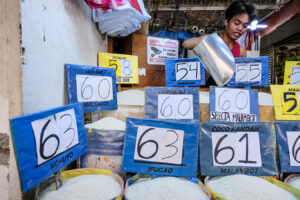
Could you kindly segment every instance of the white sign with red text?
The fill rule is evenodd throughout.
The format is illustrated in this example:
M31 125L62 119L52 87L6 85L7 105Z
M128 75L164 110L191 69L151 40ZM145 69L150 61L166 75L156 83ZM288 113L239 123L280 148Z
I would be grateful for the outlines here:
M156 37L150 37L150 35L147 39L147 63L151 65L165 65L165 59L177 59L178 57L178 53L179 45L178 40Z

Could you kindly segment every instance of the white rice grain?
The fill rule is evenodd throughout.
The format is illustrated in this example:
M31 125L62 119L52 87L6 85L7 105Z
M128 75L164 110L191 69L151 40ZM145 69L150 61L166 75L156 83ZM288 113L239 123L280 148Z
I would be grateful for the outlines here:
M130 185L126 190L125 196L129 200L209 200L209 198L202 190L197 184L190 181L177 178L173 177L160 177L162 178L157 178L147 181L143 181Z
M42 195L41 200L110 200L118 196L121 192L121 187L117 181L112 177L104 175L82 175L71 179L67 179L59 190L57 190L46 192Z
M277 200L297 200L297 198L287 191L261 178L252 176L242 175L233 175L231 176L227 176L214 179L207 182L207 184L212 190L212 191L228 200L264 200L268 199Z

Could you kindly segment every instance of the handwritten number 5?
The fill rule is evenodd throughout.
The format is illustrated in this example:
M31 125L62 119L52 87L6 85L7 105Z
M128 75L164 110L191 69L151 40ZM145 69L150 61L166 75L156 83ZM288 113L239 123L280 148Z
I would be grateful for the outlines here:
M250 71L258 71L257 75L249 80L254 80L258 77L260 76L261 72L259 68L256 68L259 66L257 64L253 64L251 65L250 63ZM253 67L255 68L252 68Z
M187 69L183 67L184 68L179 69L179 65L185 65L188 63L178 63L176 66L176 72L178 72L184 70L185 72L185 74L178 80L183 80L186 76L188 74L188 70Z
M297 106L297 100L296 99L291 97L289 98L288 99L287 95L291 95L295 96L296 94L293 92L285 92L284 95L284 102L286 102L293 101L294 103L292 107L288 110L286 111L288 112L292 112Z
M118 65L116 63L112 63L112 62L116 62L118 60L109 60L109 67L113 66L117 69L116 70L118 69Z

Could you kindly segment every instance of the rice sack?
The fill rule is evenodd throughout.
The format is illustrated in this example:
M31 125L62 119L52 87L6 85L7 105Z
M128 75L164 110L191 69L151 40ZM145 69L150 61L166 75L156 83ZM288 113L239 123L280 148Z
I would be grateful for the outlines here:
M252 199L259 200L264 200L268 199L277 200L297 200L298 198L291 193L284 189L262 178L257 177L253 176L241 175L230 175L232 176L217 177L207 181L207 185L211 190L214 193L228 200L254 200Z
M210 199L207 195L199 186L199 185L191 181L173 177L162 177L158 178L151 179L138 181L126 188L125 194L126 200L183 200L208 200Z
M80 168L94 168L109 169L119 173L121 172L121 168L123 149L125 130L126 123L111 117L107 117L94 122L95 123L85 125L85 129L87 137L87 153L80 157Z

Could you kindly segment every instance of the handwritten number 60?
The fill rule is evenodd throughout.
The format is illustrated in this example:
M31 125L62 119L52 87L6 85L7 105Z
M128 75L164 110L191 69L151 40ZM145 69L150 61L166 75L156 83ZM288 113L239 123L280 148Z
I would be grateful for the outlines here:
M192 105L191 101L187 98L183 98L178 104L177 109L178 114L182 116L186 116L189 112L191 109ZM162 116L167 117L171 116L173 113L173 108L171 104L166 104L166 101L171 98L168 96L169 97L165 98L160 108L160 112ZM185 111L181 108L183 108L187 111L183 112ZM166 111L169 110L169 112ZM186 105L187 104L189 105Z
M110 83L109 85L109 80L107 79L101 79L103 80L99 81L98 88L98 93L99 97L103 99L107 99L109 97L111 90ZM93 95L93 89L92 85L85 84L85 83L89 77L86 77L83 82L82 86L81 87L81 97L86 100L90 99ZM108 87L107 94L103 94L102 90L101 92L101 87L105 86L105 83ZM88 96L84 96L86 88L87 89L89 88L90 90L90 95Z
M240 110L242 110L246 108L248 104L248 99L246 93L242 91L238 92L238 93L235 98L235 107ZM225 94L223 93L230 91L228 90L224 90L220 95L218 99L218 104L220 109L221 108L223 110L227 110L231 107L231 103L230 100L226 99L221 105L221 100L223 95ZM241 96L242 95L246 98L243 98L247 101L245 101L244 105L239 105L239 102L243 102L244 101L239 101L239 99Z

